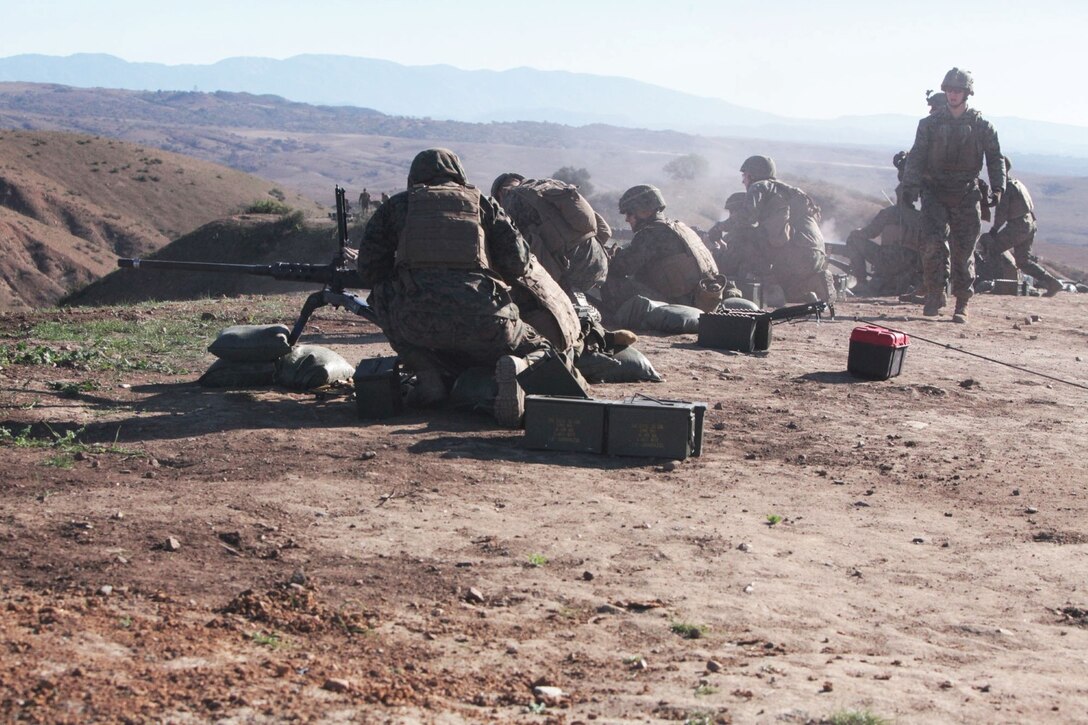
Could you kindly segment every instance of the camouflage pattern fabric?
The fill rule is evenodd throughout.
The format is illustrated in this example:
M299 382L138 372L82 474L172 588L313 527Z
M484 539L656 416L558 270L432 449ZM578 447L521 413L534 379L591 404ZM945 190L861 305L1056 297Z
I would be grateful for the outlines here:
M494 366L499 357L510 354L522 356L552 347L538 332L521 320L518 307L513 303L505 279L516 279L525 273L530 263L529 247L499 206L486 197L481 198L480 211L491 269L467 270L432 268L409 269L396 266L396 249L407 219L409 191L395 194L372 215L359 246L358 267L363 283L371 287L370 302L391 345L408 367L416 371L439 370L452 377L471 366ZM434 148L417 156L408 177L409 184L467 183L455 154Z
M782 287L787 302L807 302L813 293L820 300L829 300L834 286L829 272L823 237L819 227L819 210L802 190L772 178L751 183L748 188L745 203L737 209L738 224L754 229L763 261L770 267L770 272L761 279L766 284L776 284ZM806 201L805 214L797 213L801 201Z
M619 249L611 260L608 278L601 293L614 310L633 295L640 295L674 304L693 305L699 281L702 277L718 275L718 270L711 254L695 232L681 222L668 219L661 211L652 217L638 222L631 243L626 247ZM660 276L662 260L689 254L693 271L690 284L684 289L663 289L664 281Z
M922 254L926 288L933 295L943 294L950 276L953 294L963 305L973 295L974 253L981 229L981 207L977 179L985 162L991 192L1003 194L1006 186L1006 175L998 136L992 125L975 110L968 108L958 119L945 107L919 121L914 144L908 156L903 175L904 200L908 205L921 193L923 249Z
M994 222L991 232L983 238L986 256L997 255L1010 249L1018 268L1044 284L1051 285L1059 281L1035 262L1030 255L1037 229L1033 202L1027 189L1019 180L1010 178L1007 181L1006 192L1002 197L995 211Z
M536 192L529 186L534 180L510 187L504 192L502 206L516 226L529 242L531 251L541 262L545 269L568 294L575 292L587 292L605 281L608 273L609 258L602 245L611 237L611 230L608 224L598 213L594 212L596 229L593 236L567 239L549 239L547 234L555 232L555 227L546 225L537 206L540 202L533 198ZM575 230L567 230L573 235Z
M920 214L917 210L897 205L893 205L882 208L867 225L850 233L846 243L853 273L860 283L864 283L867 293L875 295L898 295L920 287L922 279L922 262L919 254L921 226ZM879 244L872 240L879 236L881 240ZM869 266L873 267L871 277L868 270Z

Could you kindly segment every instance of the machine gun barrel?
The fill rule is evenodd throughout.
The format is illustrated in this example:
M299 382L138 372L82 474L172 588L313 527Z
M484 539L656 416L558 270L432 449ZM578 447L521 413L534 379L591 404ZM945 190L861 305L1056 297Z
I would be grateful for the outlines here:
M117 260L119 268L173 270L199 272L237 274L244 274L269 277L281 281L305 282L326 285L338 290L346 288L361 289L362 283L356 270L351 268L307 263L279 262L264 265L144 259L138 258L122 258Z

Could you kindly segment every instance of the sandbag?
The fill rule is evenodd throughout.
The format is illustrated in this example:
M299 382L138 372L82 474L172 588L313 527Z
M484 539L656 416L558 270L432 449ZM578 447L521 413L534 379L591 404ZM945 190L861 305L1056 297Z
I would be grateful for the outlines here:
M682 305L669 304L656 307L647 313L645 323L647 329L668 334L697 333L698 329L699 318L702 313L698 308Z
M650 381L661 382L665 379L657 372L648 358L635 347L628 346L611 355L601 352L591 352L580 355L576 364L579 370L590 383L617 383Z
M329 349L313 345L298 345L276 362L275 383L288 388L298 390L308 390L335 382L349 380L353 377L355 370L341 355Z
M698 333L699 316L703 313L697 308L684 305L668 304L652 300L642 296L635 296L626 301L616 312L616 322L619 327L635 330L644 330L660 332L667 334Z
M291 332L284 324L276 325L237 325L223 329L207 350L220 359L238 362L272 362L287 354L292 349L287 339Z
M258 362L240 362L222 359L217 359L199 379L198 383L203 387L220 388L268 387L274 383L276 371L276 364L270 361Z

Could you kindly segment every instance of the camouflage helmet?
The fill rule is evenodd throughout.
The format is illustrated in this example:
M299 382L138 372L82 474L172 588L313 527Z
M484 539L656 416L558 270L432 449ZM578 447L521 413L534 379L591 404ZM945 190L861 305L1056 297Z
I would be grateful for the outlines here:
M908 152L901 150L893 156L893 166L897 169L902 169L906 161L908 156Z
M944 92L939 92L927 91L926 100L931 109L936 109L947 105L947 98Z
M747 198L747 194L743 192L737 192L730 195L727 199L724 206L725 209L731 211L742 206Z
M747 173L752 182L776 178L776 168L773 159L769 157L756 155L757 156L751 156L744 161L740 168L741 173Z
M973 95L973 77L969 71L959 69L958 67L954 67L946 73L941 86L941 91L956 90L963 90L968 96Z
M657 187L643 184L634 186L625 191L618 201L619 212L625 215L642 211L656 212L663 210L666 206L663 196Z
M512 185L515 181L519 183L524 180L525 177L514 172L505 172L496 177L491 187L491 191L490 195L495 199L499 199L501 193L505 187Z

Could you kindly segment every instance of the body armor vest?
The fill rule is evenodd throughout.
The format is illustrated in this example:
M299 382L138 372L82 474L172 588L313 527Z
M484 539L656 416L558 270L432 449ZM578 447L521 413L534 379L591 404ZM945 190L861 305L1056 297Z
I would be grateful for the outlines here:
M407 218L399 238L396 259L397 266L414 268L488 269L490 265L486 249L485 233L481 224L480 191L474 187L455 184L443 184L434 186L418 185L409 190Z

